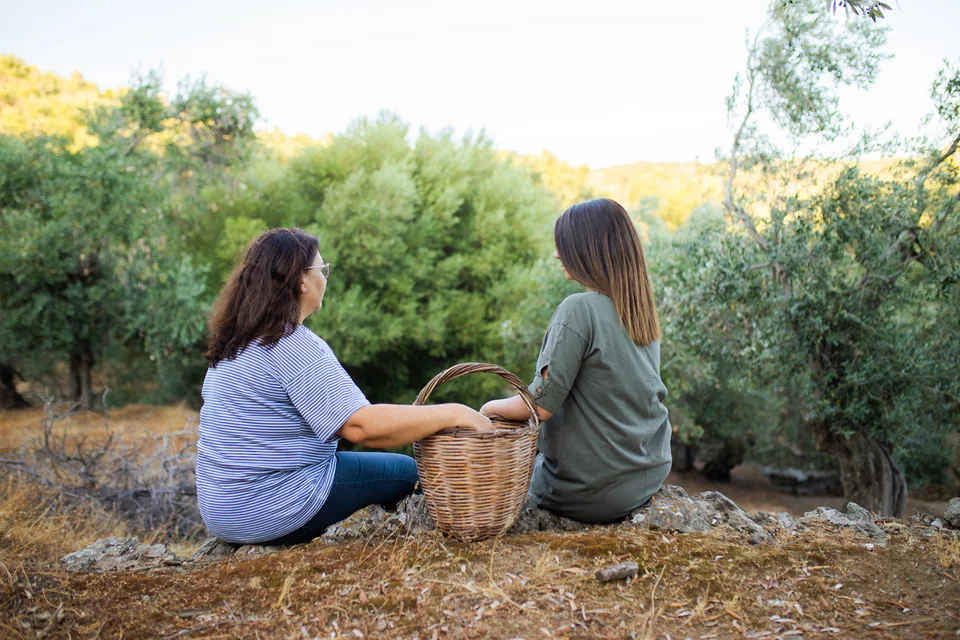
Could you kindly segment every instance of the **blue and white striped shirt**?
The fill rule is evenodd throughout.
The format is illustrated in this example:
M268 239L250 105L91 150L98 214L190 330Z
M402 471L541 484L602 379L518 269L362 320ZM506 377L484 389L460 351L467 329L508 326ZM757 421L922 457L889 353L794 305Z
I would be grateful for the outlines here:
M327 343L301 324L293 332L268 349L255 341L230 361L222 361L207 371L202 390L204 403L201 412L196 478L200 513L210 533L234 544L266 542L296 530L317 513L329 495L336 467L337 432L354 412L370 403L344 370Z

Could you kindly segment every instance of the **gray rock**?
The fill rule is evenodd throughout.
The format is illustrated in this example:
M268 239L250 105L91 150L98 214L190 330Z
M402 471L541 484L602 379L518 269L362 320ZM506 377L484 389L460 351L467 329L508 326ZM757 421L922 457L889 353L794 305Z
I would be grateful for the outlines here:
M417 534L435 530L436 525L428 510L425 497L421 494L415 494L403 499L397 506L396 510L388 515L388 520L391 526L408 534Z
M321 537L326 541L333 542L365 538L376 535L388 536L396 533L407 534L419 534L435 530L436 525L428 510L425 497L421 494L414 494L400 502L395 511L387 512L375 505L362 509L344 520L331 526ZM589 526L538 508L532 497L526 496L518 518L508 533L513 534L541 531L576 531L584 529Z
M799 525L797 521L787 512L761 512L756 513L752 516L752 520L769 531L772 530L776 532L792 533L798 529Z
M771 543L772 539L765 529L754 522L747 513L727 497L716 491L704 492L695 497L690 497L682 488L665 484L658 493L653 496L649 504L633 512L629 519L629 523L643 528L683 533L705 533L711 531L718 526L728 527L744 535L751 544Z
M538 507L534 498L528 495L524 500L524 504L516 521L507 534L516 534L541 531L567 532L585 530L589 525L557 515L551 512Z
M237 548L234 554L235 557L248 558L277 552L285 548L283 546L273 545L248 544L246 545L242 545Z
M345 519L328 527L321 537L324 541L337 542L348 540L354 540L368 537L378 532L389 533L389 529L384 525L387 525L388 515L386 511L378 505L370 505L354 513Z
M660 490L651 498L651 502L654 500L658 500L662 502L685 502L692 501L692 499L682 487L671 485L662 485Z
M821 523L827 523L837 527L852 528L878 540L883 540L885 536L884 532L877 526L869 512L856 505L856 509L849 509L849 504L847 509L853 513L844 514L832 508L820 507L813 511L805 513L801 521L806 524ZM868 516L864 516L862 512L866 512Z
M696 532L703 533L711 531L714 525L722 521L719 512L709 503L692 499L682 488L670 485L665 485L653 496L648 504L633 512L628 519L630 523L646 529L688 533Z
M93 544L76 552L64 556L61 561L66 571L114 571L139 570L181 564L182 560L162 544L148 545L141 543L137 538L123 538L111 537L98 540Z
M881 540L885 537L885 533L876 523L876 519L874 514L868 510L853 502L848 502L845 507L846 515L852 520L858 523L862 531Z
M750 532L747 539L750 545L757 545L770 544L774 541L772 539L764 530L762 533L758 532Z
M771 543L772 539L765 529L753 521L746 512L729 498L717 491L708 491L700 494L695 498L696 501L707 504L717 511L725 525L747 536L751 544Z
M767 477L775 489L796 495L834 495L839 496L843 495L842 483L838 471L807 471L796 469L781 469L765 466L760 469Z
M960 497L954 497L949 502L945 510L943 520L951 527L955 529L960 529Z
M645 528L653 530L660 530L683 533L706 533L712 530L714 520L708 520L702 512L696 509L680 508L675 505L667 505L660 504L652 506L645 514L636 514L631 518L631 522Z
M940 519L935 514L918 512L920 511L915 511L913 515L910 516L909 520L912 524L924 527L929 527L934 526L934 523Z
M720 514L739 513L746 516L746 512L730 499L721 493L714 491L706 491L697 495L693 500L703 501L709 504Z
M388 512L378 505L371 505L356 512L344 520L329 526L320 539L330 542L361 539L376 535L385 536L396 534L418 534L436 530L436 525L428 510L425 498L422 494L414 494L402 500L394 511Z
M725 525L747 536L748 540L751 544L771 544L773 540L768 532L762 527L749 518L746 513L742 511L736 512L727 513L724 520Z
M87 571L92 569L103 556L102 551L96 550L89 547L64 556L61 560L66 571Z
M845 512L851 519L860 521L875 522L875 516L868 510L853 502L848 502L845 507Z
M211 536L199 546L195 552L191 556L190 560L195 561L212 561L221 559L232 556L241 545L226 542L218 538Z

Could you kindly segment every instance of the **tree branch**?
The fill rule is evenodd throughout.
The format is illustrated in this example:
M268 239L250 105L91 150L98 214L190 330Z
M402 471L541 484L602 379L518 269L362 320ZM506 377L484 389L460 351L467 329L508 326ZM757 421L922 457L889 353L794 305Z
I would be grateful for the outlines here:
M927 178L932 171L955 153L960 147L960 135L958 135L952 142L949 147L945 150L943 154L933 161L930 166L921 173L922 178L921 185L925 182Z
M743 207L734 201L732 189L734 180L739 168L738 155L742 137L754 110L754 91L757 71L748 64L747 75L748 82L746 112L734 137L730 154L730 172L725 184L724 198L723 205L731 215L740 220L753 240L765 251L769 249L769 243L759 234L752 220ZM757 41L755 40L753 48L755 50Z

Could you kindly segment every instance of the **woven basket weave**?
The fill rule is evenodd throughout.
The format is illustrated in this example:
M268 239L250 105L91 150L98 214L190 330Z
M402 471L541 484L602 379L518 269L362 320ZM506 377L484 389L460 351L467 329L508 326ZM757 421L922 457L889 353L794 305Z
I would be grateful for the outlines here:
M413 405L422 405L437 385L470 373L494 373L502 377L519 392L532 417L526 422L517 422L491 417L496 430L482 433L472 429L453 428L443 430L413 444L420 480L430 513L442 533L467 541L475 541L503 534L512 526L520 512L529 484L536 452L539 420L533 399L519 378L497 365L478 363L463 363L443 371L427 384L419 394Z

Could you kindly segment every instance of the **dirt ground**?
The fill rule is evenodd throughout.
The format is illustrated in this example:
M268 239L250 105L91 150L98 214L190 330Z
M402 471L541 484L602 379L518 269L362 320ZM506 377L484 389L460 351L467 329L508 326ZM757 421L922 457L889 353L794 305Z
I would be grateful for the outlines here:
M5 471L0 484L0 638L598 638L960 638L960 537L899 521L881 521L888 536L884 544L852 532L815 529L796 535L780 532L774 545L752 546L733 533L666 535L625 526L596 527L580 533L524 534L476 543L456 542L437 533L333 544L319 541L260 556L230 559L206 565L109 574L71 574L59 570L58 558L108 535L128 535L124 521L95 509L64 509L55 491ZM695 476L673 476L668 480L694 493L709 489L720 490L748 510L787 510L797 515L818 505L841 506L842 498L791 496L774 491L755 467L738 468L730 485L709 484ZM128 407L111 414L111 427L130 439L195 429L196 413L177 407ZM0 450L14 453L26 437L35 436L42 410L0 414ZM594 575L598 569L629 560L641 567L636 581L600 584ZM89 436L104 425L96 416L74 416L61 425L73 433ZM183 556L191 554L196 542L161 540Z
M841 496L817 495L794 495L776 490L757 465L745 464L734 468L731 473L732 479L730 483L712 482L695 473L671 473L665 483L681 486L691 495L710 490L718 491L730 498L748 512L765 511L785 511L797 517L820 506L825 506L842 509L848 501ZM908 497L906 514L911 515L916 512L942 516L948 502L923 500Z
M888 524L889 540L884 548L853 534L817 531L781 538L777 545L756 547L718 535L665 535L622 528L599 528L576 534L528 534L467 545L438 535L334 544L316 542L248 560L227 560L189 571L179 567L143 573L72 575L53 570L15 568L0 604L9 637L199 638L850 638L955 638L960 632L960 543L956 537L925 538L908 529ZM640 564L640 577L632 583L598 583L594 571L629 559Z

